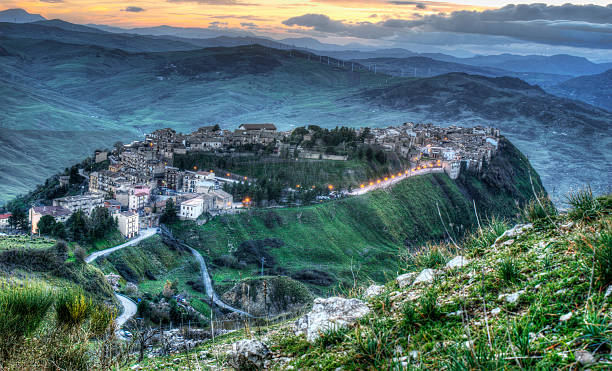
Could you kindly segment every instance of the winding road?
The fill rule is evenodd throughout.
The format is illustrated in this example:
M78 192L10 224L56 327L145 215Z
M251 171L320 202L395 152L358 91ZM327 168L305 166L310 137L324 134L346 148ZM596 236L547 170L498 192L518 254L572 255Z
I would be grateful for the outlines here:
M157 228L147 228L149 229L142 230L137 237L127 242L117 246L103 250L95 252L88 256L85 260L87 263L91 263L101 256L107 255L113 252L129 246L133 246L143 240L152 236L158 232Z

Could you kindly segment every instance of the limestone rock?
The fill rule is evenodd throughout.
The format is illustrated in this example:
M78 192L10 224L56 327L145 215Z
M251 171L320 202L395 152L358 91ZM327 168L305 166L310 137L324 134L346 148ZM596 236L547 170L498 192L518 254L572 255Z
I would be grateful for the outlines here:
M238 370L263 369L265 361L271 357L271 353L266 345L262 341L251 339L241 340L231 345L233 349L229 352L227 362L233 367Z
M401 275L396 278L396 282L397 282L400 288L403 288L410 285L417 274L416 272L409 272L411 273L406 273Z
M320 298L315 299L312 310L304 316L298 319L294 325L296 335L305 334L308 341L313 342L323 333L332 329L342 328L351 325L361 318L369 313L370 309L365 302L358 299L349 299L338 297L331 297L326 299Z
M522 234L527 230L533 228L533 224L529 223L527 224L520 224L510 229L505 231L501 236L496 239L493 245L497 245L499 241L509 238L508 239L516 237Z
M468 259L460 255L458 255L448 262L445 266L445 268L449 269L460 268L468 264L469 263Z
M596 362L596 360L592 353L589 352L585 350L578 350L574 352L574 356L577 362L583 365L584 366L592 364Z
M439 271L432 269L427 268L422 271L421 272L416 278L413 283L413 285L419 284L422 283L427 283L433 281L434 277L438 274L439 274Z
M369 286L366 290L364 294L364 297L369 299L370 298L380 295L383 292L384 286L374 284L374 285Z

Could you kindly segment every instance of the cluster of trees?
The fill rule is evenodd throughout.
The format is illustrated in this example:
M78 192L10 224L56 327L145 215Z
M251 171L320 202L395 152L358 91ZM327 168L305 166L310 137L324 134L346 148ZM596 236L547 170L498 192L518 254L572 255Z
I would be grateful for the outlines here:
M46 215L41 218L38 223L38 229L41 234L83 243L92 243L97 240L102 238L117 228L117 220L110 214L106 208L98 207L92 211L91 215L89 216L80 210L72 214L68 220L64 223L55 220L54 216Z

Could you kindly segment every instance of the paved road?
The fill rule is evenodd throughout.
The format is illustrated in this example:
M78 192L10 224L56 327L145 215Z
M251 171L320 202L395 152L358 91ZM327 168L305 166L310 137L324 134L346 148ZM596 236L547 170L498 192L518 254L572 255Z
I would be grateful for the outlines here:
M130 299L122 295L115 293L115 295L123 307L123 311L120 316L116 320L116 326L119 330L130 318L136 314L137 310L137 304Z
M358 188L347 194L353 196L360 195L379 189L383 189L410 177L427 174L434 173L440 173L444 172L444 169L440 167L434 167L432 168L426 168L405 173L399 176L396 175L394 178L390 178L386 181L383 180L379 183L374 183L373 185L369 185L369 183L364 184L364 188Z
M148 238L152 236L157 233L157 228L149 228L144 230L141 230L139 235L135 238L123 244L114 247L99 251L95 252L88 256L85 260L87 263L91 263L101 256L107 255L115 251L119 250L123 248L137 244L144 239Z
M196 259L200 265L201 269L201 274L204 285L205 285L206 293L216 306L241 315L249 317L253 317L251 315L241 310L232 307L226 304L219 298L214 290L210 276L208 273L206 264L204 259L200 253L196 250L186 245L187 246Z

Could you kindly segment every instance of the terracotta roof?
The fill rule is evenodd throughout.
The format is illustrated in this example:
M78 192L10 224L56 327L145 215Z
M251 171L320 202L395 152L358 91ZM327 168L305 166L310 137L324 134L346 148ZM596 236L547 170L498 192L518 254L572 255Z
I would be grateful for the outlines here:
M4 213L6 214L0 214L0 220L3 219L7 219L13 214L9 213Z

